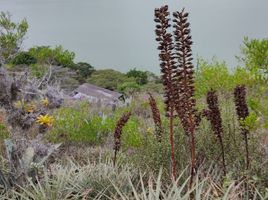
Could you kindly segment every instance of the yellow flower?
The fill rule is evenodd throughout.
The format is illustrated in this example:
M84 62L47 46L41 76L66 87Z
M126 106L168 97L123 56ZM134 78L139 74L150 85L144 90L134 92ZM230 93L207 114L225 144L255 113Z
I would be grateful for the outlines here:
M20 109L22 109L23 105L23 102L21 101L16 101L14 104L15 108Z
M53 117L48 115L47 113L46 115L42 115L38 116L36 122L40 124L41 125L47 126L50 127L53 125L54 119Z
M149 127L148 129L147 127L147 133L152 134L153 134L154 130L153 132L153 128Z
M41 100L42 104L47 107L49 104L49 102L48 98L44 98L46 99Z
M29 113L33 113L36 109L36 105L32 103L31 104L27 104L25 107L25 111Z

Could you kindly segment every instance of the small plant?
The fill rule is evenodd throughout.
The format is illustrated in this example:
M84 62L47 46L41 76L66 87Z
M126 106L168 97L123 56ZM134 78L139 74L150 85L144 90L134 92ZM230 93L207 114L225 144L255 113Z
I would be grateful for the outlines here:
M121 145L121 141L122 131L123 127L125 126L129 119L131 115L131 112L130 112L123 114L121 118L118 121L115 128L114 135L114 154L113 163L115 167L116 162L117 154L120 149Z
M41 102L43 106L48 107L49 105L49 101L47 97L43 99L42 98Z
M50 127L53 125L54 119L53 117L47 114L45 115L39 115L37 118L36 122L43 126Z
M24 109L27 113L31 113L35 112L37 108L35 104L33 103L28 103L30 104L26 104Z
M249 130L242 125L244 124L240 122L244 122L249 115L249 112L248 107L246 101L246 89L244 85L238 85L234 90L234 98L236 109L236 111L241 129L241 133L244 138L245 143L246 155L246 169L249 169L250 162L249 158L248 139Z

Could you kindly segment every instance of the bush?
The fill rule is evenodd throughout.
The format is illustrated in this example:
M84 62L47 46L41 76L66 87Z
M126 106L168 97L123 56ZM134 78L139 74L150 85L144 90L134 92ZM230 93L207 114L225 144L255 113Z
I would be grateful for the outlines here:
M140 85L143 85L148 83L148 77L146 72L138 70L135 68L133 69L132 69L126 73L127 77L131 77L135 78L136 83Z
M16 55L14 59L12 59L10 63L13 65L28 65L35 64L37 63L37 59L34 57L28 52L20 52L20 53Z
M121 85L126 82L131 82L136 81L132 78L129 78L124 74L120 72L111 69L107 69L105 70L100 70L93 72L90 78L86 80L88 81L87 82L97 85L97 86L105 88L111 90L115 90L119 89L120 85Z
M92 118L90 115L90 112L88 104L84 103L75 108L76 107L63 107L57 110L54 114L55 120L55 124L50 132L48 136L49 140L56 142L77 142L94 143L98 142L99 133L98 131L102 121L101 117L96 117Z
M239 84L243 84L250 87L257 83L258 83L256 78L254 74L249 71L245 68L243 68L239 67L234 70L234 73L230 72L229 68L226 64L225 62L221 62L214 59L212 62L208 62L203 60L200 60L200 66L196 72L196 76L195 80L196 96L200 97L206 95L207 92L212 89L218 91L222 93L224 93L232 91L235 86Z
M82 143L97 144L105 141L105 140L109 134L113 136L114 131L116 123L121 114L124 110L120 110L112 116L101 117L93 112L91 112L91 106L85 102L78 105L71 107L62 107L55 111L54 115L55 120L54 125L48 135L49 140L57 143L59 142ZM136 147L140 145L141 141L141 136L138 130L138 125L139 123L136 118L131 118L123 130L122 142L124 150L130 147Z

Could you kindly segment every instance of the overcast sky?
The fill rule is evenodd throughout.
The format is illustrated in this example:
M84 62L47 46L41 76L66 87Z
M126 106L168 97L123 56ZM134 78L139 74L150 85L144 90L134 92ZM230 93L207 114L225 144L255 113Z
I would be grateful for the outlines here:
M167 1L153 0L36 0L0 0L0 11L10 11L16 21L25 17L29 23L29 31L27 35L27 39L24 44L25 49L35 45L61 45L65 48L75 52L77 61L85 61L90 63L98 69L103 68L113 68L124 72L135 67L152 71L158 73L159 71L158 53L156 49L155 35L154 33L155 25L153 21L154 12L154 8L159 7L164 4L168 4L171 11L179 10L185 7L190 13L190 20L194 44L193 49L193 54L210 60L213 56L226 61L228 65L232 68L238 64L234 56L239 54L244 35L250 38L268 38L268 0L171 0Z

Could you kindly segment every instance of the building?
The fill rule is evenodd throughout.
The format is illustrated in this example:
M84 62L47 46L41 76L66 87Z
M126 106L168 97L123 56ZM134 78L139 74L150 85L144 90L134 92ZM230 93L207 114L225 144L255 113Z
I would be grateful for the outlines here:
M89 102L96 103L100 103L103 105L116 105L116 106L124 104L125 100L124 95L120 93L103 88L87 83L85 83L81 85L76 89L74 90L72 94L72 98L78 100L88 100Z

